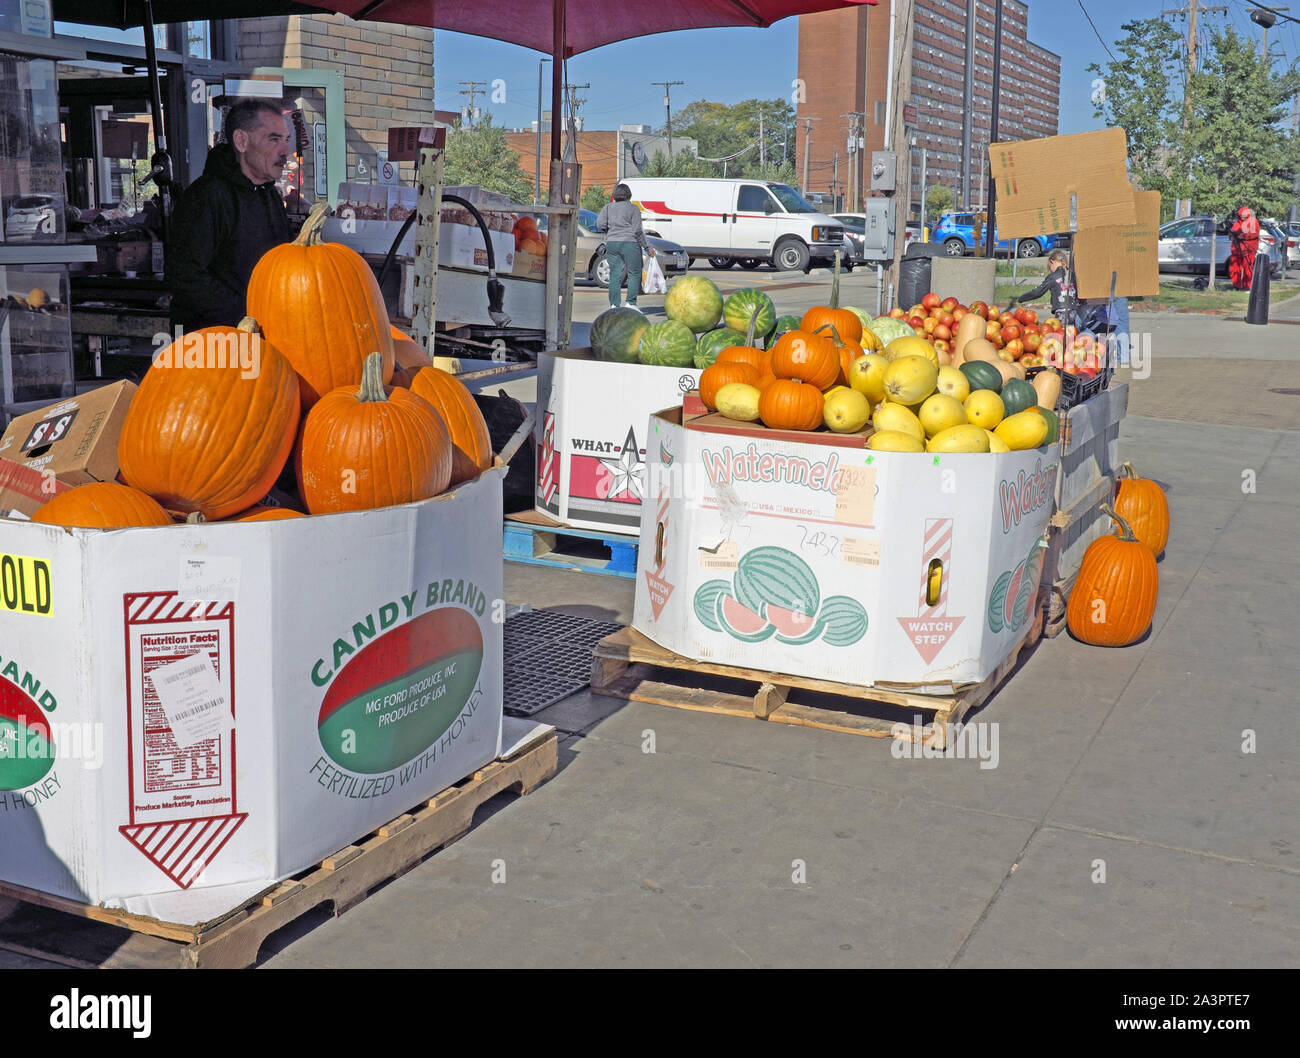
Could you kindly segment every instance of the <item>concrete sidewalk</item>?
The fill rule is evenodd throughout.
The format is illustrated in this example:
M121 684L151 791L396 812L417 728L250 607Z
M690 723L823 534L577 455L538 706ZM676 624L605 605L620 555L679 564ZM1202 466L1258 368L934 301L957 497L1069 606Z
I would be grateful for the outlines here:
M895 760L886 741L685 712L580 693L539 715L565 733L560 774L531 796L508 802L465 837L347 914L287 943L268 966L932 966L1227 967L1300 965L1300 817L1300 734L1295 689L1300 673L1289 590L1300 581L1300 563L1284 540L1300 519L1300 431L1131 417L1122 429L1122 455L1168 486L1174 529L1161 570L1160 600L1153 632L1133 648L1106 651L1062 637L1040 643L1024 665L973 719L999 725L997 768L981 769L979 760ZM629 581L507 565L509 599L626 622L633 588ZM506 884L490 882L496 859L507 864ZM656 752L642 751L652 731Z

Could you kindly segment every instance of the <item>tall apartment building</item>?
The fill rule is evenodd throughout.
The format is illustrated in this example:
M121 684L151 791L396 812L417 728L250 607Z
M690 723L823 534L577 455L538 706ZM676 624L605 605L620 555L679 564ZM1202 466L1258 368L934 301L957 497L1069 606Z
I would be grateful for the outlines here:
M883 149L891 118L887 111L891 0L880 0L880 5L799 16L798 75L804 85L804 100L798 105L798 118L812 118L806 189L843 194L846 208L852 199L848 113L864 112L863 153L869 163L870 151ZM962 181L961 155L969 0L914 0L915 22L911 55L893 60L910 62L912 85L909 101L917 107L909 215L919 211L921 148L927 149L927 186L947 185L960 201ZM999 128L997 139L1004 141L1057 135L1061 57L1027 40L1028 6L1020 0L1004 0ZM970 205L980 205L981 179L991 123L994 5L992 0L975 0ZM797 158L802 172L808 123L800 120ZM869 187L868 166L858 166L859 196Z

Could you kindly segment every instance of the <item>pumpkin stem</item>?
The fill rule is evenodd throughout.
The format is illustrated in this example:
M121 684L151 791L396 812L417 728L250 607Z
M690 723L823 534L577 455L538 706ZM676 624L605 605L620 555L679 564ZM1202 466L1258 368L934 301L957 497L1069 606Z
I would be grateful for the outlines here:
M196 511L188 514L185 520L185 524L203 524L207 521L201 512Z
M745 345L749 347L753 347L757 319L763 306L759 305L753 311L747 328L745 340Z
M250 316L245 316L239 323L235 329L243 333L254 334L259 333L260 327L256 320Z
M383 380L383 361L382 354L377 351L366 356L363 366L363 375L358 395L358 402L379 402L389 400Z
M837 350L845 347L847 343L844 342L837 329L833 324L826 323L816 329L815 334L819 334L822 331L829 329Z
M308 217L293 244L299 246L313 246L318 245L322 242L321 230L330 208L327 201L322 200L314 205L309 213Z
M833 277L829 305L831 309L839 309L840 271L840 265L841 251L837 250L835 254L833 272Z
M1137 480L1139 477L1132 463L1133 462L1125 462L1122 466L1120 474L1120 478L1131 478Z
M1137 539L1132 530L1128 522L1108 505L1102 503L1099 509L1105 514L1117 522L1120 528L1119 538L1124 541L1138 543Z

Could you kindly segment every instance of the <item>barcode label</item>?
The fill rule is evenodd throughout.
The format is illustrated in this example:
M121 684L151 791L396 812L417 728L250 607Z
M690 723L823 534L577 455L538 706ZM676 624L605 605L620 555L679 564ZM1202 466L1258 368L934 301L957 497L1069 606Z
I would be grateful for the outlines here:
M222 686L211 658L206 654L198 654L160 666L149 673L155 693L177 745L183 748L217 737L233 729L233 719L229 705L229 696Z

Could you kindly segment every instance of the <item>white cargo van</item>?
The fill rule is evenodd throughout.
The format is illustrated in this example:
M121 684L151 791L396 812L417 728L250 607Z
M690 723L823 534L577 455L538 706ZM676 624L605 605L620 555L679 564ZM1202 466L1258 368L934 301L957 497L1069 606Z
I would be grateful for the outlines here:
M683 245L692 257L707 257L715 267L728 267L737 261L747 268L768 260L781 270L806 270L814 264L832 264L835 251L844 249L843 226L809 204L796 190L784 184L756 179L672 178L626 178L633 202L641 209L645 232Z

